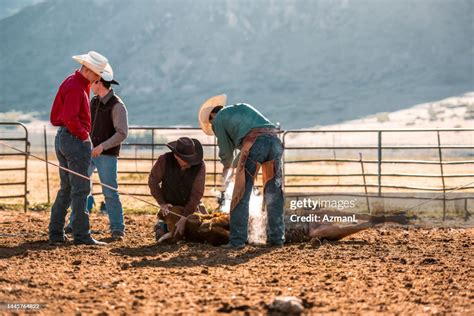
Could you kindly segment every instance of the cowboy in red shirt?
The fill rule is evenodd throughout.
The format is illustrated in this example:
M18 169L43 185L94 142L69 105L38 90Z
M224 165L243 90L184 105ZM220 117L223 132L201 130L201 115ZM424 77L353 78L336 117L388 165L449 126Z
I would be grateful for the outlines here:
M55 150L60 165L78 173L87 176L89 166L91 162L91 153L92 147L90 138L91 120L89 96L91 83L100 79L102 73L108 64L108 59L96 52L90 51L89 53L72 57L81 64L81 68L65 79L60 86L52 106L50 120L53 125L59 127L55 140ZM60 169L60 189L52 207L49 228L49 239L51 244L61 244L66 242L66 237L64 233L64 227L67 210L71 205L72 211L72 226L75 244L101 245L106 244L97 241L91 237L89 219L89 215L86 209L86 203L90 190L90 181Z

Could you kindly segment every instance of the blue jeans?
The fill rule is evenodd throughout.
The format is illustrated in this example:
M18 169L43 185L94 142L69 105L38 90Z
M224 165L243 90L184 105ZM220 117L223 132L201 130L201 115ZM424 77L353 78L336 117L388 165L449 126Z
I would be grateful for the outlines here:
M273 178L269 180L264 190L264 194L267 212L267 239L269 244L279 245L283 244L285 240L284 236L285 232L284 217L284 200L282 188L282 170L281 159L283 152L283 148L281 142L277 136L268 135L258 136L249 153L245 166L246 172L246 186L244 195L240 201L230 213L230 243L234 246L239 246L247 243L248 235L249 201L254 183L254 179L251 175L255 174L256 170L256 162L261 163L273 160L275 169Z
M64 227L67 210L71 205L73 215L72 218L72 224L74 239L76 241L86 241L91 238L90 233L89 214L86 209L87 197L90 192L90 181L60 169L60 190L58 191L56 199L52 207L49 226L49 238L53 241L60 241L65 239L64 234ZM55 150L60 166L64 167L83 175L88 176L88 170L91 159L91 142L84 142L71 134L66 128L60 127L55 138Z
M106 155L101 155L92 159L88 172L89 176L93 175L94 170L98 169L99 178L101 183L108 185L114 188L118 188L117 175L117 169L118 159L116 156ZM125 228L123 214L123 209L118 192L106 187L102 186L102 190L105 200L106 209L109 217L110 229L112 232L117 231L124 232ZM71 226L72 214L68 225ZM92 198L91 194L88 198Z

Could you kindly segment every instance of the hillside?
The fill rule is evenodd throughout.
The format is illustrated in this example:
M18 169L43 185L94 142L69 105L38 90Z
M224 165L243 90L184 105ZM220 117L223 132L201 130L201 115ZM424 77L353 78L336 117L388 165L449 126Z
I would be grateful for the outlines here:
M228 94L230 102L247 102L255 105L275 121L281 121L283 128L298 128L331 124L383 111L390 112L409 106L471 91L474 85L473 2L457 0L444 1L415 1L365 0L361 1L265 0L255 1L129 0L76 1L54 0L28 7L16 14L0 21L0 105L0 111L19 110L25 112L37 111L46 119L59 82L77 67L70 56L94 49L109 57L121 85L117 90L128 106L132 125L197 125L196 115L199 105L209 96L223 92Z

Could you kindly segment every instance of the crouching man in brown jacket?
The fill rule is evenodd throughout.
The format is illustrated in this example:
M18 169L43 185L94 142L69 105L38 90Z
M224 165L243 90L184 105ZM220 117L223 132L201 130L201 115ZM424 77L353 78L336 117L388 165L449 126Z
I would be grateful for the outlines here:
M205 164L203 160L203 148L200 142L196 139L186 137L182 137L175 141L168 143L167 145L171 152L161 155L153 167L149 176L148 184L151 193L160 206L159 217L166 217L173 206L180 206L184 208L184 214L176 224L175 236L179 235L183 235L185 229L188 216L197 211L205 213L205 209L200 205L205 189L205 174L206 176ZM168 232L168 228L163 221L159 221L155 227L156 240Z

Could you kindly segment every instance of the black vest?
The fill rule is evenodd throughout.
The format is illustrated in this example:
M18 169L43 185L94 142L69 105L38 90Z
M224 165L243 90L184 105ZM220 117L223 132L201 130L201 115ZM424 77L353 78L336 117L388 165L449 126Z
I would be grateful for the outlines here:
M91 137L94 148L114 135L116 131L113 124L112 115L112 111L116 103L121 101L114 95L113 95L105 105L100 100L98 96L94 96L91 102L91 108L92 128ZM119 145L103 151L102 154L105 155L109 155L118 156L120 151L121 145Z
M164 199L167 203L178 206L185 206L189 201L195 179L201 168L201 164L182 170L173 153L170 152L165 154L165 169L161 186Z

